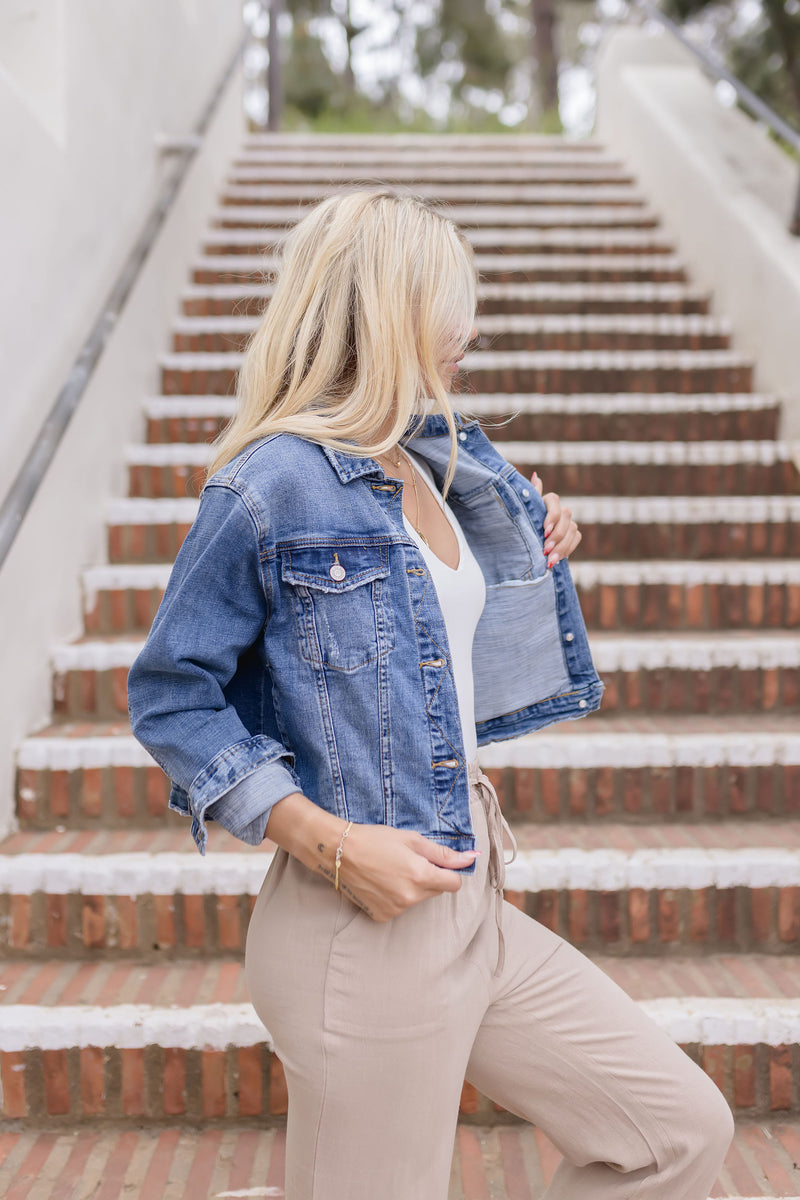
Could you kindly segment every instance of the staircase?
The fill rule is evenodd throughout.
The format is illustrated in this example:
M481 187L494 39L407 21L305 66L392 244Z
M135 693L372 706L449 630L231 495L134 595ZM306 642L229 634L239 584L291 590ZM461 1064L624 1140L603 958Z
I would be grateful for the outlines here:
M287 1104L281 1066L247 998L242 963L248 917L268 864L269 847L249 848L212 823L207 857L198 856L184 819L167 809L168 781L134 740L127 725L126 676L157 608L174 556L194 517L208 444L233 413L232 391L243 345L271 291L265 276L281 238L307 202L351 181L392 180L445 203L474 243L480 275L479 347L464 360L468 406L523 474L535 469L572 510L584 536L572 566L605 694L600 713L480 752L518 838L519 859L507 869L507 898L590 954L712 1076L737 1114L739 1132L716 1195L786 1195L800 1186L800 783L800 481L795 448L778 440L779 399L753 391L753 363L731 345L728 325L697 286L630 172L596 143L555 138L295 138L250 136L235 156L159 364L160 391L143 402L143 443L127 447L128 497L108 503L108 562L84 570L85 635L53 652L53 721L18 747L18 831L0 843L0 1075L4 1137L56 1136L84 1126L158 1132L171 1125L213 1127L231 1148L236 1126L281 1128ZM503 1137L528 1137L512 1118L465 1083L453 1197L490 1194L467 1187L471 1127L498 1126ZM542 1173L526 1176L533 1189L550 1176L541 1137Z

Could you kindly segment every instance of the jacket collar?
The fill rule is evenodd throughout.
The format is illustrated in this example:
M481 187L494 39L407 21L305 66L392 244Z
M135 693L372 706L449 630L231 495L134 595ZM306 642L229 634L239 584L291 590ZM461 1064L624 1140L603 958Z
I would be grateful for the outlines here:
M347 453L322 445L322 449L333 467L342 483L347 483L354 479L367 475L377 474L383 477L386 473L373 457ZM427 438L438 438L449 434L446 418L440 414L427 414L419 424L419 418L413 418L409 423L401 440L403 442L413 437L415 443ZM474 422L454 412L456 427L460 429ZM424 454L424 446L415 448Z

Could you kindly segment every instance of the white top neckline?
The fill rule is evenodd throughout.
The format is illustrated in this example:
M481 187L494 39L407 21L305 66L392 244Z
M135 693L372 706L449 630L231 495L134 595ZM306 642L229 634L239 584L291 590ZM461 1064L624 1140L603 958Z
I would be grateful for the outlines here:
M459 550L459 561L457 567L452 567L447 563L428 546L431 554L441 566L445 570L457 575L463 571L466 560L463 533L459 526L454 520L449 508L436 488L434 482L428 473L428 469L412 458L409 452L405 450L414 468L425 480L426 484L444 513L452 530L455 533ZM416 536L421 537L404 512L402 516Z

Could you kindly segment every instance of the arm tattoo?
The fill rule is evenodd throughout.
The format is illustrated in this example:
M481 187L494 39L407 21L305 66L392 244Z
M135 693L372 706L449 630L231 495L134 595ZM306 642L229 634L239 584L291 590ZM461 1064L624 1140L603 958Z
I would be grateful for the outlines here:
M339 890L343 892L360 908L369 916L372 917L372 911L340 878ZM317 864L317 870L332 881L335 879L335 872L331 870L323 863Z

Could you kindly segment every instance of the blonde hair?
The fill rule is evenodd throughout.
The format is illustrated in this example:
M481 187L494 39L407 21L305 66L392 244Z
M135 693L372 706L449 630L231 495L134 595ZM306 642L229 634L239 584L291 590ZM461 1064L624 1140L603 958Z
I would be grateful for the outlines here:
M440 371L465 348L473 326L476 304L476 279L471 247L457 226L424 200L388 190L357 190L333 194L310 210L287 235L273 295L248 343L238 375L236 415L214 442L215 451L206 480L253 441L273 432L290 432L345 452L367 455L383 454L399 441L412 419L432 411L445 415L452 445L443 490L446 495L455 467L457 441L453 411ZM388 429L381 438L377 432L389 421Z

